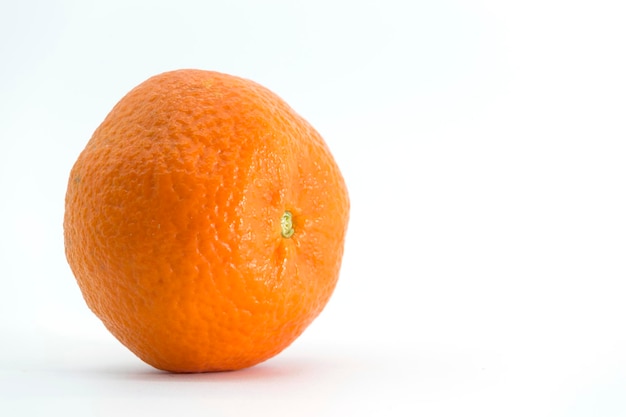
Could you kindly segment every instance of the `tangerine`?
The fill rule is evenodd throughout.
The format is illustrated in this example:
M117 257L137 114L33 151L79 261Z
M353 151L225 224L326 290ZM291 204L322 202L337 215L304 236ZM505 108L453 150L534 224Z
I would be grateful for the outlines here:
M157 75L138 85L118 102L92 136L71 170L65 202L64 233L66 257L87 304L114 336L142 360L159 369L174 372L203 372L233 370L249 367L269 359L290 345L322 311L337 284L349 215L349 199L344 179L324 140L315 129L274 93L250 80L216 72L197 70L178 70Z

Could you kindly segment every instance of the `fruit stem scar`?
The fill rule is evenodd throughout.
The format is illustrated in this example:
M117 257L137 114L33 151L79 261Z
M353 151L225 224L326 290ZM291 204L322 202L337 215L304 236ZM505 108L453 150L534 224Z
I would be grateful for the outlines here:
M293 220L293 216L291 212L289 211L285 211L282 216L281 219L281 235L285 238L289 238L294 235Z

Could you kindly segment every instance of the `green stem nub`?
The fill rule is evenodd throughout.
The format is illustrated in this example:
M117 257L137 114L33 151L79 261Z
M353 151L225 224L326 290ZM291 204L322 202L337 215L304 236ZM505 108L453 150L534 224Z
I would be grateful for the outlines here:
M293 220L293 216L291 212L289 211L285 211L281 218L281 235L285 238L289 238L294 235Z

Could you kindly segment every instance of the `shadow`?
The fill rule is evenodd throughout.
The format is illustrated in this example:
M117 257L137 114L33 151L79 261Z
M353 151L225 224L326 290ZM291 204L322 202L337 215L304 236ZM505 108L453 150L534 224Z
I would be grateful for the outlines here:
M209 372L201 373L173 373L150 368L144 369L140 372L123 372L119 375L127 379L156 382L163 381L171 382L175 381L180 382L195 382L200 381L209 382L213 381L222 383L227 382L234 382L288 378L295 375L302 374L303 367L300 363L298 367L290 366L286 366L278 361L274 361L270 360L252 367L244 369L232 371Z
M91 377L113 381L128 381L182 383L202 381L206 383L239 383L243 382L298 379L313 374L319 374L323 369L336 368L337 364L330 358L322 356L291 356L284 353L252 367L234 371L195 373L172 373L156 369L142 362L138 359L132 363L102 364L87 368L79 368L67 369L66 371L77 376Z

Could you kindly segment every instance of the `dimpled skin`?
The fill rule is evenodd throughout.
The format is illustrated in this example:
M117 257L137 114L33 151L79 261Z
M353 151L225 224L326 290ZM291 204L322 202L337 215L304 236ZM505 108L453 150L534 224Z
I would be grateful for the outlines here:
M298 337L326 305L338 279L349 213L349 201L345 182L322 137L278 96L252 81L220 73L198 70L177 70L152 77L132 90L115 106L95 132L71 170L66 197L64 232L67 259L87 304L114 336L145 362L157 368L173 372L202 372L234 370L253 366L281 352ZM293 236L282 237L281 220L286 211L292 212Z

